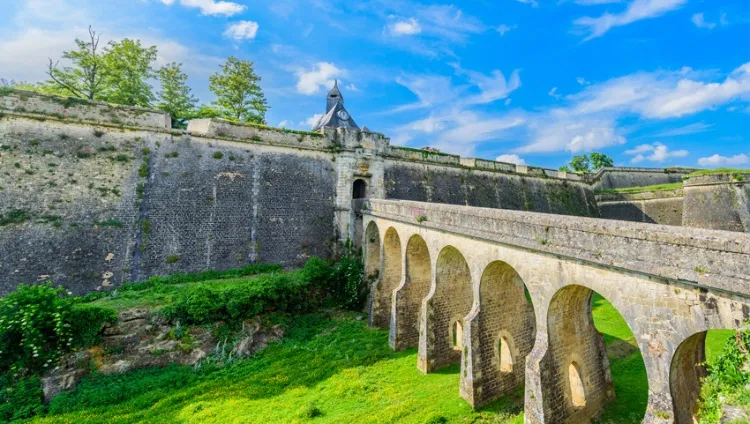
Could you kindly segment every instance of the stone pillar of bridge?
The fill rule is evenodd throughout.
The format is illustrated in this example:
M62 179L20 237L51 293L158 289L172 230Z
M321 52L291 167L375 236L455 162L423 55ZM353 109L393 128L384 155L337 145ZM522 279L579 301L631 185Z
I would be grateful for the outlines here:
M447 246L439 253L433 274L434 276L430 290L423 302L420 317L420 333L418 357L418 368L425 373L431 372L443 367L460 361L462 353L464 339L463 335L464 319L470 312L473 301L473 295L471 274L468 266L464 258L458 250L451 246Z
M432 279L431 262L428 247L423 238L418 235L414 235L408 240L403 261L404 265L404 276L401 285L394 291L391 323L389 336L389 344L395 351L417 346L419 341L419 319L422 302L429 292Z
M383 239L381 272L379 277L373 286L370 319L370 325L380 328L389 328L390 324L393 290L401 284L402 276L402 255L401 244L399 236L395 229L391 227L387 229Z
M481 406L505 394L511 393L524 383L526 357L533 347L534 343L536 325L533 305L526 292L524 282L513 268L504 262L497 261L490 264L484 271L480 281L479 293L479 301L465 321L465 345L461 376L460 395L475 407Z
M605 404L615 399L614 388L603 338L595 328L591 311L593 290L572 284L561 289L555 294L550 302L546 317L547 323L546 328L538 328L537 332L546 333L547 344L537 338L537 343L527 363L526 423L573 423L586 422L599 414Z

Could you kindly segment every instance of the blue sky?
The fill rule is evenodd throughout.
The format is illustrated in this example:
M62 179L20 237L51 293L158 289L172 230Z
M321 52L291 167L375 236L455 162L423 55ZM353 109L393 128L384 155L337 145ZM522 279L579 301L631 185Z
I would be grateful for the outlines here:
M301 0L246 1L186 0L115 0L104 2L73 0L13 0L3 8L8 20L0 30L0 77L26 81L43 80L47 57L58 58L63 50L72 48L74 37L85 37L89 23L107 39L133 37L160 48L159 63L183 62L195 94L204 102L212 101L207 79L230 54L254 62L271 109L266 117L270 125L307 129L324 109L326 91L338 78L348 109L358 124L390 136L392 144L420 147L432 145L446 152L557 168L575 154L599 150L612 156L618 165L656 167L671 165L750 167L750 3L746 0L480 0L456 2Z

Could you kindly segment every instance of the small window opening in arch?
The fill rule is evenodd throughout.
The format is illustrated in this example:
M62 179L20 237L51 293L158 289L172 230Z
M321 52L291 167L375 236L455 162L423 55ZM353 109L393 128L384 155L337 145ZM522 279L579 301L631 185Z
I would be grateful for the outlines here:
M576 362L572 362L569 366L569 380L571 391L571 399L574 407L586 407L586 400L582 378L578 364Z
M462 339L463 341L462 326L460 320L456 320L451 327L452 345L454 350L462 350Z
M366 183L363 179L358 179L353 182L352 199L359 199L366 198Z
M513 368L513 358L511 352L510 346L506 338L503 336L500 340L498 348L500 368L501 373L508 373L512 372Z

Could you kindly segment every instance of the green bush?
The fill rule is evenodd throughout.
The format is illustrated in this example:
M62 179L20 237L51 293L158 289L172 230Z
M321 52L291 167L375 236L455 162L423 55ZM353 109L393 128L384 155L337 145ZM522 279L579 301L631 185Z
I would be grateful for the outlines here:
M322 298L320 286L307 279L304 272L291 272L283 274L272 274L263 276L232 286L217 286L211 283L198 284L181 293L174 302L163 309L163 313L168 317L192 324L205 324L220 321L235 323L244 318L251 317L266 311L306 311L320 304Z
M29 377L20 379L15 381L8 375L0 377L0 423L23 419L27 419L37 415L43 415L46 409L43 403L43 394L41 386L41 380L37 377Z
M95 345L101 342L101 329L104 324L116 322L118 317L116 311L112 309L80 303L72 306L70 313L70 328L73 335L73 347L86 347Z
M362 310L367 296L367 288L363 281L364 269L360 256L347 255L342 257L339 262L336 263L331 272L331 287L334 295L337 301L342 307L354 310Z
M84 347L95 341L103 322L116 320L114 311L100 307L76 304L80 299L67 297L67 292L62 288L54 288L48 283L43 285L34 286L20 285L16 290L0 300L0 373L8 373L14 376L25 374L38 375L55 366L61 355L76 347Z
M700 424L717 423L721 420L722 411L722 404L729 402L735 402L750 405L750 396L743 389L750 381L750 374L743 370L750 361L750 329L737 332L735 337L729 338L721 354L708 368L708 375L703 381L700 395L698 416ZM744 391L744 398L740 397Z
M72 333L69 326L70 304L64 300L65 290L52 288L50 284L36 286L21 285L15 292L0 300L0 372L10 372L17 375L25 369L36 373L52 368L63 352L69 350L72 345Z

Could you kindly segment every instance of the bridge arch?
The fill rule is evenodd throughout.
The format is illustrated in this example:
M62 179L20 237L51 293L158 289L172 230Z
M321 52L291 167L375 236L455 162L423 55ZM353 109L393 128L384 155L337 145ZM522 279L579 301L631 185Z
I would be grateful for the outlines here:
M701 331L690 336L680 343L673 356L670 366L670 391L672 398L674 410L675 424L694 423L693 418L696 412L697 403L702 384L701 379L707 376L707 371L705 365L706 358L705 351L705 342L708 331Z
M383 238L381 274L374 285L371 318L371 324L376 327L383 328L389 328L391 315L392 298L394 290L400 284L402 276L402 251L400 238L395 228L389 227L386 231Z
M424 372L430 372L451 364L459 362L462 354L462 349L456 349L452 340L455 324L458 323L462 333L465 326L463 320L471 310L474 298L473 294L471 273L466 260L461 252L455 247L448 245L441 250L437 258L434 282L428 295L424 300L420 320L420 336L418 360L418 368ZM465 339L461 336L459 348Z
M518 272L508 263L501 261L493 261L483 269L479 284L479 304L466 319L470 333L471 347L465 351L466 356L461 362L464 369L462 373L461 394L472 405L479 406L487 403L502 395L510 393L525 382L525 358L533 348L536 335L536 319L532 302L525 284Z
M365 236L363 253L364 265L364 277L370 282L374 282L379 277L381 261L381 250L380 235L378 227L375 221L370 221L365 231Z
M615 399L615 391L604 341L602 336L595 327L592 312L592 302L595 291L580 285L568 285L557 291L551 299L547 312L548 349L546 358L548 374L543 383L545 408L558 422L582 422L587 421L600 412L606 404Z
M422 302L429 292L432 281L432 274L430 253L426 241L419 234L413 234L407 241L404 259L405 275L401 285L397 288L394 295L393 316L391 323L390 344L396 350L417 346L419 341L419 319Z

